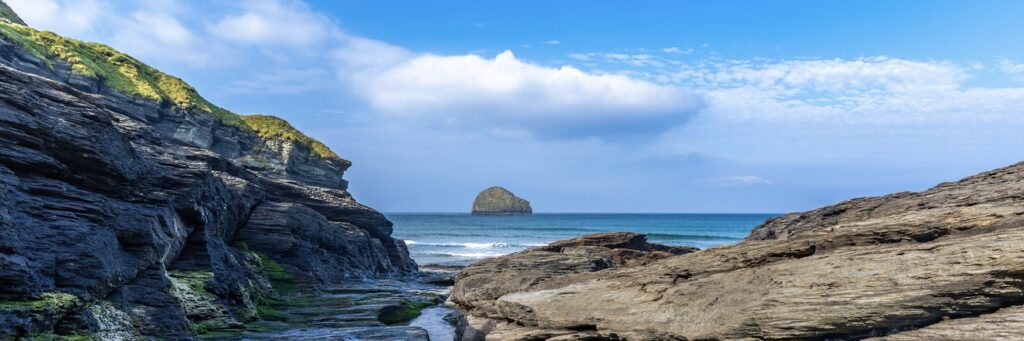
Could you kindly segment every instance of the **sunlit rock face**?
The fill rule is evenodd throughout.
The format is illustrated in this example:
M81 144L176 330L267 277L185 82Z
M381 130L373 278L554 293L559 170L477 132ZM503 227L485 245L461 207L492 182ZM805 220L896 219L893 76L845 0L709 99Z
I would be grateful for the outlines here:
M591 247L559 248L558 253L535 250L489 259L466 268L458 277L451 298L466 314L459 327L463 340L582 339L647 340L764 339L862 339L872 337L894 340L1015 339L1024 327L1021 310L1024 298L1024 162L913 193L907 192L878 197L855 199L811 211L788 214L770 219L753 230L750 236L740 243L667 257L631 266L607 266L594 261L605 249ZM581 244L572 240L552 245Z

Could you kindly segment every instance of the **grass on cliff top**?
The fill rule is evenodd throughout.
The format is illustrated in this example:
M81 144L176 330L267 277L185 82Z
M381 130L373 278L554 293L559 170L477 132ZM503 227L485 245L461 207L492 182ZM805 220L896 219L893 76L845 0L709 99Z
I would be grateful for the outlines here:
M52 67L54 58L69 62L72 72L83 76L102 79L105 85L124 94L159 102L167 102L184 109L197 109L209 113L226 124L237 127L244 127L244 123L239 116L215 105L200 96L195 89L180 79L166 74L106 45L67 38L48 31L39 31L26 26L4 22L0 26L0 32Z
M13 23L22 25L26 25L24 21L4 2L0 0L0 19L5 19Z
M286 139L307 147L313 155L323 158L339 160L339 156L322 143L305 135L280 118L262 115L241 116L213 104L198 94L194 88L179 78L168 75L106 45L67 38L48 31L40 31L17 23L0 20L0 32L53 69L55 58L70 63L73 73L102 80L104 85L126 95L174 105L183 109L196 109L210 114L228 126L257 132L261 137ZM4 17L4 6L0 6L0 18Z
M300 131L296 129L286 121L277 117L265 115L247 115L241 117L249 128L256 132L263 138L275 138L293 141L310 148L313 153L323 158L332 159L339 159L341 158L322 143L309 137Z

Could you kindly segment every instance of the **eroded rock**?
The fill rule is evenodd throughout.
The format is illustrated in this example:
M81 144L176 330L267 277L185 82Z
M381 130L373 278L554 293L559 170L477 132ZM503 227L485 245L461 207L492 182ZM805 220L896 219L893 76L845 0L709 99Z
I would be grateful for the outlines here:
M606 338L639 339L851 339L888 335L892 339L957 339L968 334L983 339L1000 339L1017 325L1020 305L1024 304L1024 186L1024 162L942 185L920 193L902 193L876 198L857 199L814 211L792 214L767 221L741 243L668 258L638 266L560 275L537 284L516 285L507 291L517 269L506 267L506 272L472 273L459 277L455 287L486 289L454 291L453 299L477 320L475 334L487 334L487 340L557 339L567 337L564 331L588 331ZM482 265L515 263L518 254L488 261ZM562 272L562 263L555 262L552 272Z

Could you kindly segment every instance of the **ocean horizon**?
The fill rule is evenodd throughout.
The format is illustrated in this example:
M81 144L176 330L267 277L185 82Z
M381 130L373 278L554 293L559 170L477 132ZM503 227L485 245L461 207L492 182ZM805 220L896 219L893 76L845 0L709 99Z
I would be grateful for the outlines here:
M592 233L627 231L646 234L649 242L668 245L697 247L702 249L739 242L755 227L769 218L781 215L776 213L536 213L530 216L480 216L457 212L439 213L390 212L385 214L394 224L394 236L407 242L411 257L420 265L467 265L483 259L496 257L559 240L569 239Z

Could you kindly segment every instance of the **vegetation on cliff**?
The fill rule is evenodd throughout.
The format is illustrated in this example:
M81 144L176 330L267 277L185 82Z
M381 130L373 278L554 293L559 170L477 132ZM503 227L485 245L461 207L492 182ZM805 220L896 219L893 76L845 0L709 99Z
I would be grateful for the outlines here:
M5 19L13 23L22 25L26 25L24 21L6 4L0 0L0 19Z
M247 126L263 138L273 138L282 139L295 142L301 145L307 146L314 154L324 158L333 159L339 159L341 158L322 143L309 137L300 131L296 129L286 121L278 117L266 115L247 115L241 117Z
M532 214L532 209L528 201L518 197L508 190L502 187L495 186L486 189L478 194L473 204L472 213L478 215L528 215Z
M303 134L282 119L264 115L241 116L214 104L202 97L193 87L176 77L164 73L130 56L103 44L67 38L48 31L36 30L10 18L18 16L0 1L0 18L7 18L10 22L0 21L0 32L5 36L45 63L52 69L56 60L61 60L70 64L72 73L87 77L100 79L106 87L127 95L163 103L168 103L182 109L193 109L208 113L226 125L255 132L265 138L281 138L307 147L313 155L330 160L341 158L322 143Z

